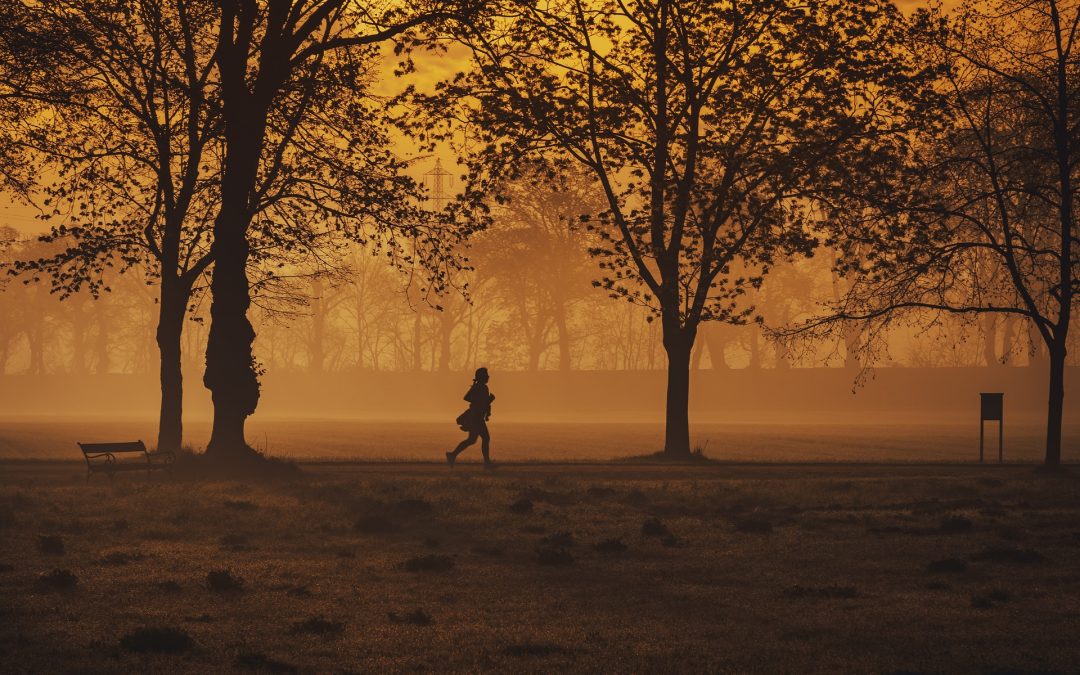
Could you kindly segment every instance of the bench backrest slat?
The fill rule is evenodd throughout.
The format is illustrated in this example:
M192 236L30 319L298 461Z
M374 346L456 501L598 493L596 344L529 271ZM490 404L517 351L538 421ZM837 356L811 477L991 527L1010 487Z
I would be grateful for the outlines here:
M140 452L145 453L146 448L142 440L133 442L113 443L78 443L84 454L107 453Z

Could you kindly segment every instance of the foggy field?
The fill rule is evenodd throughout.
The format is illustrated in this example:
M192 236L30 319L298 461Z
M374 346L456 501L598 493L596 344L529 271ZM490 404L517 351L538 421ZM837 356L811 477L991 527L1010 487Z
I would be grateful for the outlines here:
M804 462L854 461L877 462L974 461L978 455L978 427L974 420L969 424L890 425L728 424L692 424L692 440L710 458L723 461ZM439 461L464 435L453 424L348 420L298 420L254 418L248 427L251 444L273 455L297 459ZM662 448L663 428L660 423L525 423L492 421L492 457L498 461L588 461L618 459L654 453ZM143 440L151 446L157 433L153 419L105 422L94 419L57 420L49 418L0 419L0 459L82 459L75 442ZM1041 461L1044 429L1037 424L1006 424L1005 443L1007 461ZM1080 425L1065 426L1063 458L1068 463L1080 459ZM185 428L193 448L203 448L209 435L208 422L189 422ZM997 423L986 423L986 459L997 461ZM469 448L460 461L479 460L479 448Z
M305 478L293 483L193 482L156 476L97 477L87 486L78 463L0 463L0 652L5 672L284 672L487 671L940 672L1076 672L1080 659L1080 480L1034 473L1032 467L528 465L483 472L476 466L393 465L305 465Z

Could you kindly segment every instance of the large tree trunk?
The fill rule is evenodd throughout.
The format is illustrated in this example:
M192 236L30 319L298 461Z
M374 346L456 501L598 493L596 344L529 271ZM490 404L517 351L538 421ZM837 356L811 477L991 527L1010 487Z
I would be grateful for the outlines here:
M691 355L694 343L694 331L677 326L664 325L664 345L668 361L668 370L666 404L666 421L664 454L670 458L688 458L691 454L688 417L690 365Z
M1050 371L1045 462L1047 466L1058 466L1061 462L1061 450L1064 396L1064 379L1066 352L1063 339L1059 344L1051 345L1049 349L1050 355Z
M247 417L254 413L260 396L252 349L255 333L247 315L250 304L248 279L246 273L249 250L244 224L248 221L243 208L228 208L224 204L215 225L215 239L212 252L215 262L211 285L213 299L211 307L211 326L208 338L204 384L212 393L214 416L211 438L206 451L208 456L223 460L241 459L254 453L245 441L244 429Z
M186 315L187 294L176 286L182 282L166 278L162 282L161 299L156 337L160 358L160 375L161 397L157 451L177 452L181 449L183 437L182 419L183 409L183 397L182 352L181 345L184 319Z

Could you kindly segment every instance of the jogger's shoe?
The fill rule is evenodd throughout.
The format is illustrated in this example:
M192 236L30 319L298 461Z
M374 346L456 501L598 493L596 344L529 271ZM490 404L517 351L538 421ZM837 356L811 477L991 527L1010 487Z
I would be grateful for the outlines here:
M446 452L446 460L449 466L452 468L455 466L456 456L451 452Z

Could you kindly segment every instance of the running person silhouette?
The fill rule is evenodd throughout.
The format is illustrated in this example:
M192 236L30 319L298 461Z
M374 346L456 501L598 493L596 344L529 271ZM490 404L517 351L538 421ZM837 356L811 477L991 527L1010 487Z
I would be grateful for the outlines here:
M469 402L469 408L456 419L461 429L468 432L469 436L463 441L451 452L446 452L446 460L450 467L454 466L457 456L478 439L482 439L482 450L485 468L493 468L489 453L490 449L490 437L486 422L491 416L491 405L495 398L489 391L487 384L489 380L489 375L486 368L482 367L476 370L473 383L463 399Z

